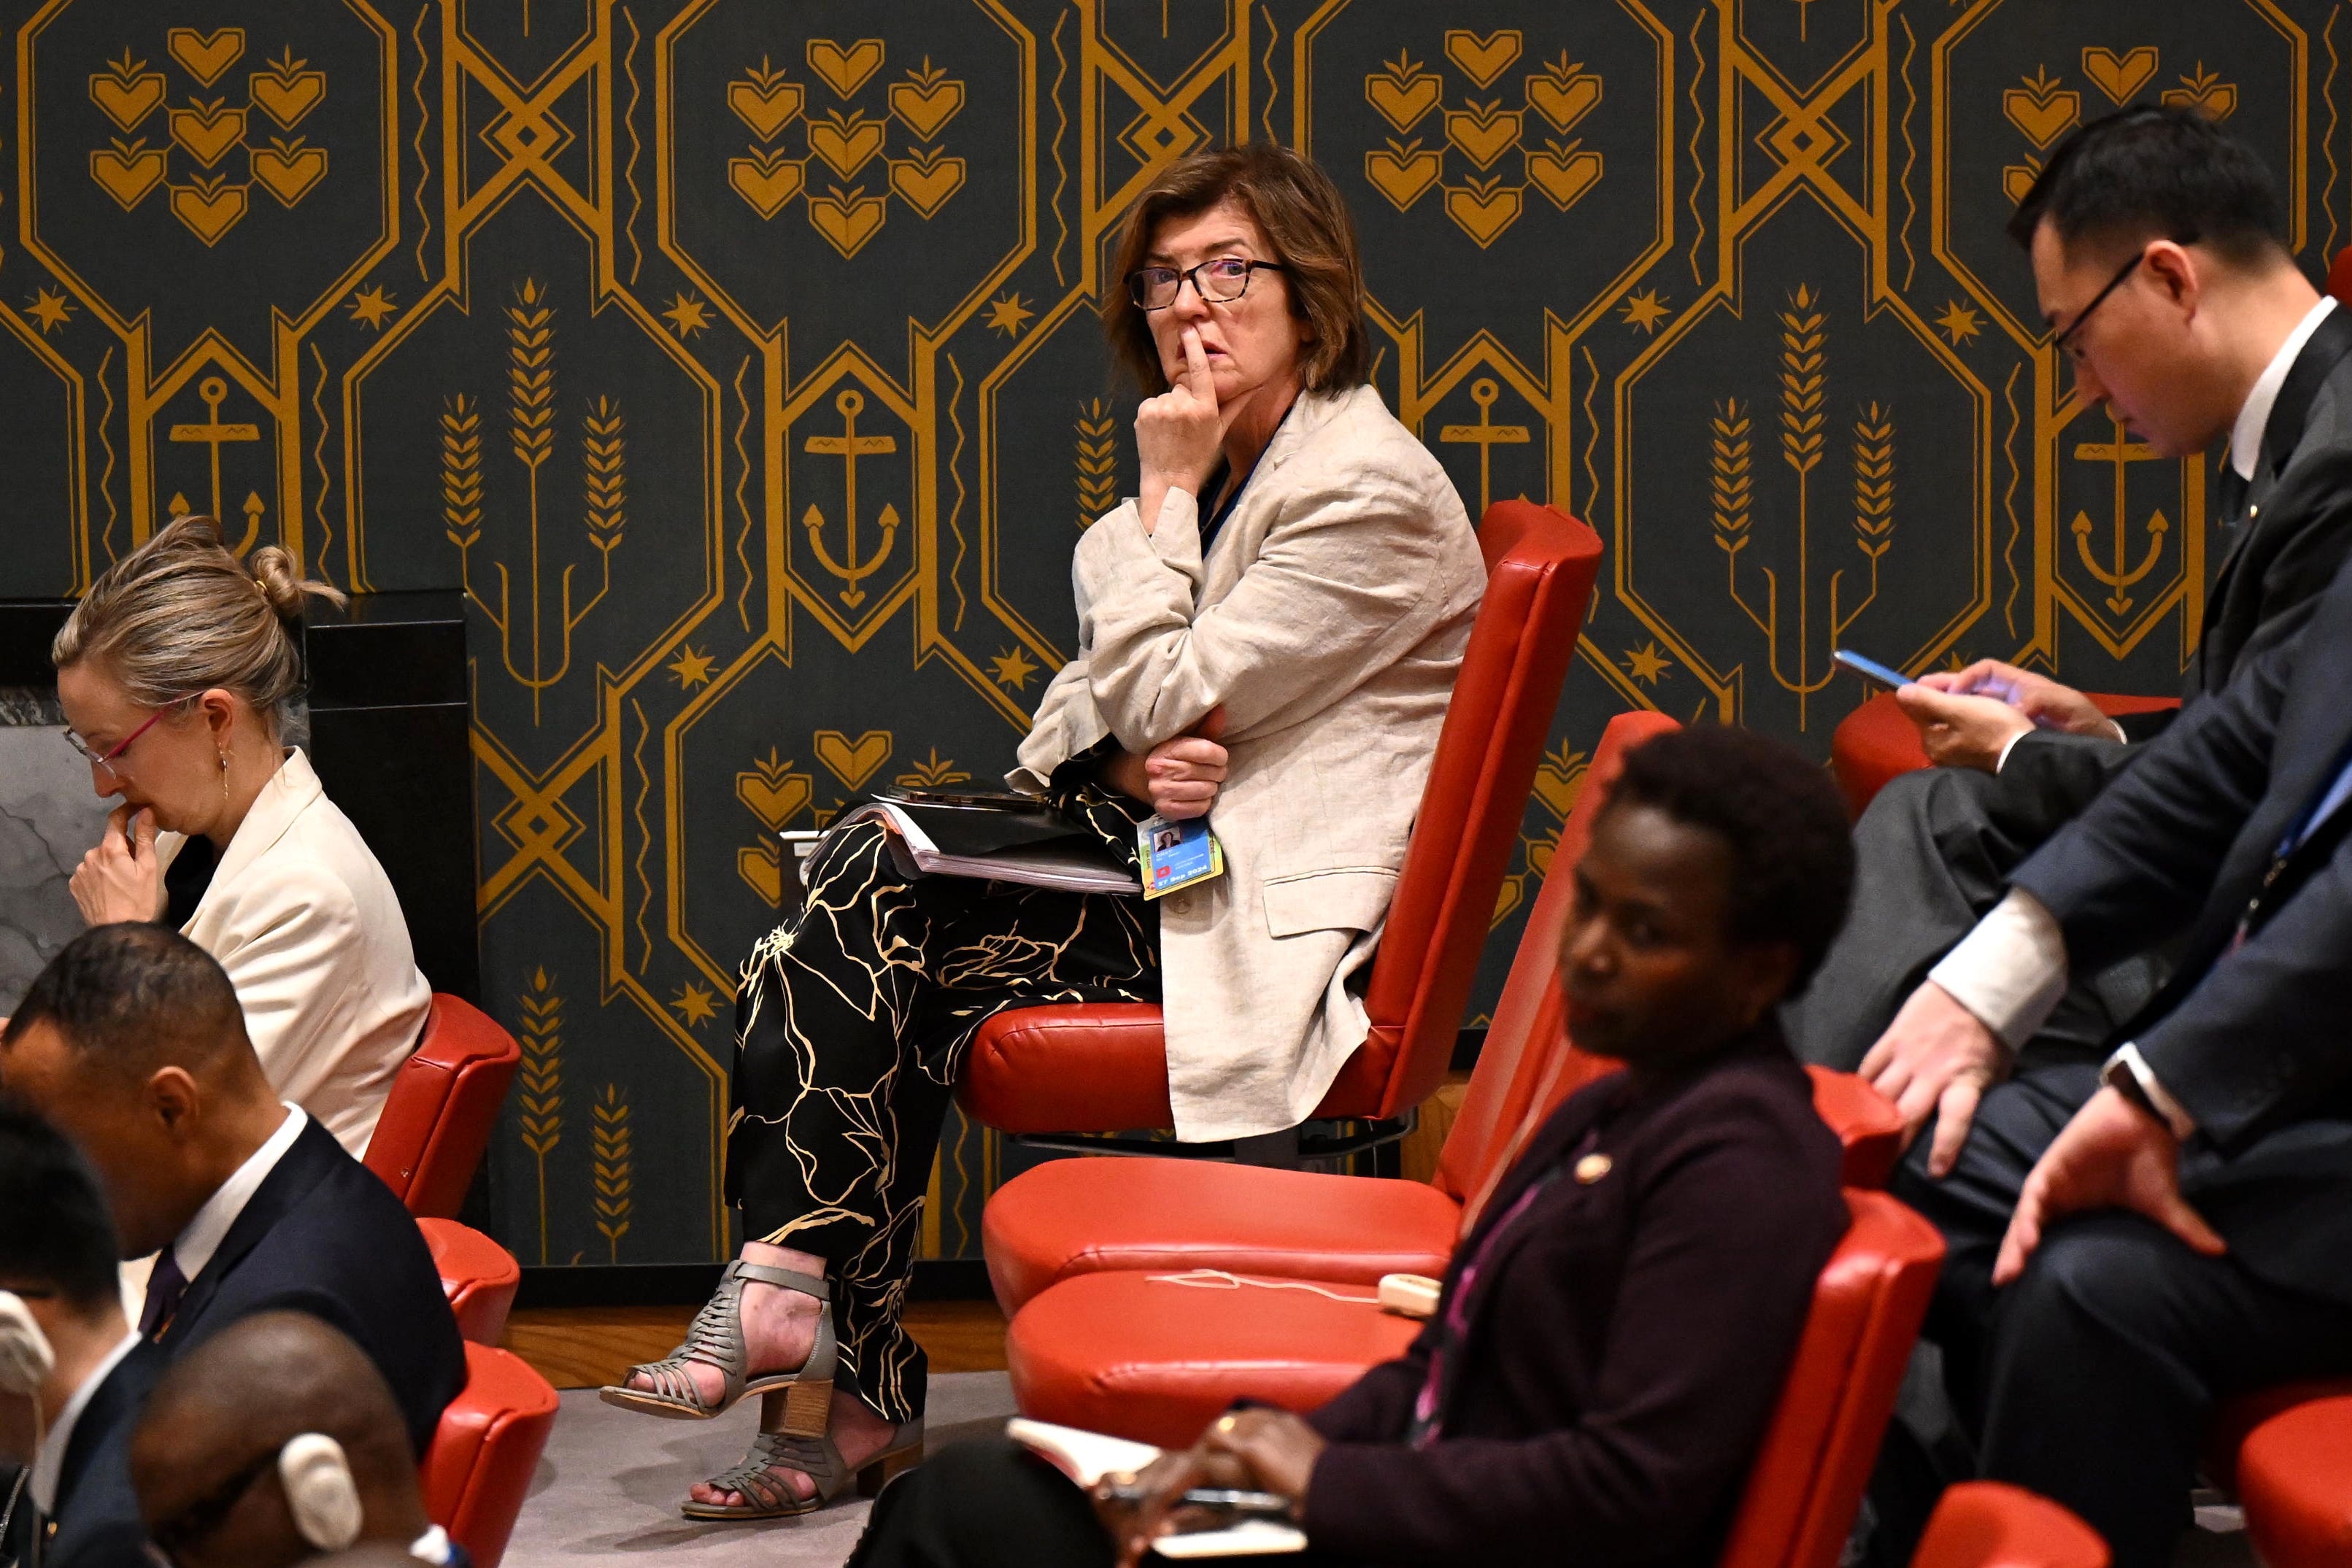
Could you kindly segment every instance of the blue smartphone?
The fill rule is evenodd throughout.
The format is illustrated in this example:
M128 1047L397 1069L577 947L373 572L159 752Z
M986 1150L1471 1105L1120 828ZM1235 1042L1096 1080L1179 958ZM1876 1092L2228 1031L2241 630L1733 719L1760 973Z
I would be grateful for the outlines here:
M1832 655L1833 661L1865 678L1892 689L1913 684L1911 678L1892 668L1850 650L1836 650Z

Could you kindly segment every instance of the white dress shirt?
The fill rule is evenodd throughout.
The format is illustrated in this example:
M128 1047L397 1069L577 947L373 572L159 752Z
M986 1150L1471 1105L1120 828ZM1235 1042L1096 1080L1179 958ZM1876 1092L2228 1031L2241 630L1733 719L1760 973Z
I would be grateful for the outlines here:
M169 1248L185 1278L193 1281L211 1261L224 1239L260 1185L291 1148L310 1119L299 1107L288 1103L285 1120L263 1145L205 1202Z
M35 1504L44 1515L54 1515L63 1464L78 1422L99 1388L142 1339L133 1330L120 1340L68 1398L56 1423L47 1431L37 1449L27 1486Z
M2068 987L2068 960L2062 932L2047 910L2021 889L2013 889L1927 976L2014 1052L2047 1022ZM2289 333L2250 392L2232 427L2229 450L2230 465L2244 480L2253 478L2272 410L2295 360L2336 302L2324 296ZM2193 1121L2154 1077L2134 1044L2126 1043L2116 1053L2177 1134L2193 1129Z

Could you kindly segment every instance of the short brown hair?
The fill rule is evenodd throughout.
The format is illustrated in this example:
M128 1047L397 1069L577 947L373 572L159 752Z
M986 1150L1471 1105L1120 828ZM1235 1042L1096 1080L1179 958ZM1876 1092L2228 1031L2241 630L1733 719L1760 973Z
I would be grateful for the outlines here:
M1262 141L1190 154L1164 169L1130 207L1119 238L1105 316L1106 331L1116 355L1149 396L1169 388L1147 317L1127 291L1127 277L1141 267L1163 222L1195 215L1230 198L1249 213L1284 267L1293 314L1309 324L1313 336L1301 353L1300 383L1308 391L1327 392L1349 389L1369 380L1369 353L1362 314L1363 288L1356 231L1344 200L1328 175L1304 156L1273 142Z

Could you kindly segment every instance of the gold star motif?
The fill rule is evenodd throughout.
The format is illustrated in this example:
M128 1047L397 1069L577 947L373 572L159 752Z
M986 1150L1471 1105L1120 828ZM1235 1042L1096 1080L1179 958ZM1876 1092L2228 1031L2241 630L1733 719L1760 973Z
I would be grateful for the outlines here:
M1039 667L1028 659L1022 649L1015 647L998 654L992 662L993 678L1000 684L1016 690L1025 690L1025 682Z
M1981 329L1977 312L1955 301L1948 301L1945 311L1935 323L1948 337L1954 347L1979 335Z
M1009 337L1016 335L1022 325L1035 313L1024 307L1018 294L1010 294L992 303L987 321L988 328L1003 331Z
M675 294L670 308L659 314L672 324L672 329L682 340L708 328L709 321L707 304L684 293Z
M1670 313L1668 302L1654 288L1630 298L1626 301L1621 319L1632 326L1654 335L1658 326Z
M679 658L666 667L677 676L682 688L690 689L709 680L713 659L694 650L688 645L681 644Z
M38 290L35 298L27 303L27 310L39 325L45 336L69 320L73 314L73 308L61 293L46 287Z
M355 294L351 303L351 318L374 329L381 330L385 321L394 313L395 302L383 286L377 286Z
M688 1027L698 1026L717 1016L716 995L699 984L688 984L681 988L670 1004Z
M1673 667L1673 661L1663 653L1654 639L1639 650L1628 649L1624 654L1632 678L1654 685L1664 673Z

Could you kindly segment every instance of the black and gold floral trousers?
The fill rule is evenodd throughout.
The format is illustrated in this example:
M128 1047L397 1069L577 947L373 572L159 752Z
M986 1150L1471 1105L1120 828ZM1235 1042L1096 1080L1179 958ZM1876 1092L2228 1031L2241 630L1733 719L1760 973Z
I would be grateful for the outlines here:
M808 866L806 901L751 949L739 989L725 1192L743 1210L745 1237L825 1258L847 1386L884 1417L901 1423L923 1412L927 1358L901 1324L931 1166L965 1050L981 1022L1010 1006L1157 999L1160 995L1157 915L1139 896L1076 894L956 877L904 875L892 859L886 829L868 821L831 834ZM1131 861L1141 806L1089 789L1055 792L1055 800Z

